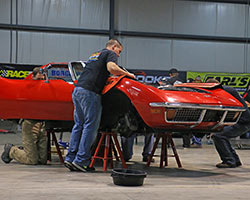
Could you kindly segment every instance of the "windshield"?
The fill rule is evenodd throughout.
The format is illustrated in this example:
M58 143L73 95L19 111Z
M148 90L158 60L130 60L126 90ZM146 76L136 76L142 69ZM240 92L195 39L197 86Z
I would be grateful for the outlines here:
M85 66L85 64L81 62L72 62L71 65L74 76L76 79L77 80L79 79L81 72L82 74L83 69Z
M67 82L72 82L72 80L68 67L69 66L65 64L59 65L54 65L52 64L48 69L48 76L49 80L61 79Z

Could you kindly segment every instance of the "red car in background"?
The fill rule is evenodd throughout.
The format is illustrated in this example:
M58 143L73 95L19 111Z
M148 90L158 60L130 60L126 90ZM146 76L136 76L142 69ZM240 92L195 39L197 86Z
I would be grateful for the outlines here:
M100 129L115 131L123 135L128 136L133 132L145 133L155 131L176 131L180 132L185 131L210 132L220 131L225 125L232 125L236 123L244 109L241 103L228 93L222 89L221 84L209 83L191 83L181 84L177 86L162 86L158 87L144 84L138 81L125 76L111 76L108 80L103 92L103 111ZM67 63L51 63L43 66L42 69L48 79L44 80L31 80L32 74L31 74L23 80L17 80L0 78L0 119L39 119L54 122L53 126L61 127L67 124L73 124L73 113L72 92L77 81L85 65L83 62L71 62Z

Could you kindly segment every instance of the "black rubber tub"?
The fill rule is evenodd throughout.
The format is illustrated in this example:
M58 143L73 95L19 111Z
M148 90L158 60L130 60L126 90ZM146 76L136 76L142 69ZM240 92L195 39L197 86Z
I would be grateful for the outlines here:
M117 169L113 169L111 175L113 178L113 182L115 185L130 186L139 186L143 185L144 179L147 175L147 173L143 171L139 170L126 169L120 168L115 168Z

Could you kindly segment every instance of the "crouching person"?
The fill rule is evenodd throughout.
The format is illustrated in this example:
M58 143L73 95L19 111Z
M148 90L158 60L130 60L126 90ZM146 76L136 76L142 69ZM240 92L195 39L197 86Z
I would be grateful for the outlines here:
M4 147L4 151L2 154L2 159L5 163L9 163L13 159L23 164L28 164L32 165L41 164L46 164L47 162L47 138L45 128L45 124L43 121L33 120L24 120L22 124L22 135L23 145L21 148L13 145L11 144L6 144Z
M45 122L40 120L37 120L25 119L22 124L22 136L23 146L21 147L14 146L13 144L5 144L4 149L4 150L1 156L2 160L6 163L10 163L13 159L23 164L28 164L32 165L41 164L46 164L47 162L47 137L45 127ZM33 69L33 79L35 80L39 80L44 79L43 75L41 74L39 66Z
M233 168L238 167L242 165L240 159L235 150L232 146L229 139L234 138L240 136L244 134L250 130L250 111L247 106L244 100L234 88L227 86L222 86L224 90L230 94L234 97L240 102L241 102L245 109L246 109L241 115L237 123L231 126L228 126L224 127L223 131L216 133L212 133L212 138L214 142L215 147L222 161L222 162L217 164L216 167L221 168ZM217 80L213 79L208 79L207 82L210 83L219 83Z

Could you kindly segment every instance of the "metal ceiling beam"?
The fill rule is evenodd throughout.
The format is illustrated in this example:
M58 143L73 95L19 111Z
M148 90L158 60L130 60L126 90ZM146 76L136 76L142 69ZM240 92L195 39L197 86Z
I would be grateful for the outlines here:
M249 5L250 4L250 0L180 0L183 1L191 1L206 2L210 2L225 3L240 4L245 4Z
M58 33L67 34L83 34L102 35L109 35L109 31L108 30L90 29L72 28L58 27L40 26L23 25L15 24L6 24L0 23L0 29L9 30L19 31L38 32Z
M170 39L189 40L207 41L220 42L228 42L245 43L249 43L250 39L250 38L244 37L235 37L219 36L215 36L197 35L180 34L170 33L163 33L145 32L127 31L115 31L115 35L120 36L140 37L154 38L165 39Z
M190 40L211 41L226 42L247 43L249 43L250 39L250 38L246 37L237 37L217 36L195 35L182 34L168 33L146 32L128 31L107 30L91 29L89 29L69 28L61 27L56 27L34 26L27 25L5 24L1 24L0 22L0 29L6 30L19 31L36 32L40 32L68 34L80 34L97 35L110 36L108 37L112 38L115 36L120 36L141 37L153 38L166 39L171 39Z

